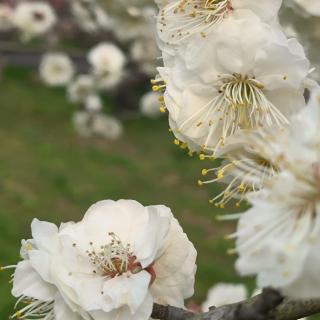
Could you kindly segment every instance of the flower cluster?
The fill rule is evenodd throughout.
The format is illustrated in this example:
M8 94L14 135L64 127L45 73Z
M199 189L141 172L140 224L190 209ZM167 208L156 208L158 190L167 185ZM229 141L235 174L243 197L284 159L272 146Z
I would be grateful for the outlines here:
M151 206L145 207L135 201L127 200L113 201L107 200L96 203L88 209L82 221L77 223L71 222L62 224L59 228L53 224L35 219L32 223L32 239L22 242L21 255L22 259L15 268L12 294L19 299L12 319L35 319L70 320L91 319L148 320L152 312L153 304L155 302L183 307L185 299L193 294L196 252L193 246L168 208L164 206Z
M158 69L159 74L153 82L154 90L163 93L161 108L168 111L170 127L176 138L175 143L194 152L199 152L201 160L222 158L218 165L201 171L208 180L199 180L200 185L221 181L227 187L209 201L222 209L234 198L238 208L244 199L253 206L245 213L225 216L223 218L239 218L237 231L229 237L236 239L236 249L229 251L239 254L236 267L241 275L257 275L257 283L260 288L270 286L280 289L285 295L303 298L320 297L318 270L319 262L316 254L320 245L319 220L320 138L317 130L320 122L320 91L318 85L308 78L310 71L310 64L300 43L295 39L288 39L278 21L278 12L282 1L252 1L230 0L174 0L157 2L160 8L157 20L157 32L164 65ZM309 103L307 97L306 88L310 94Z

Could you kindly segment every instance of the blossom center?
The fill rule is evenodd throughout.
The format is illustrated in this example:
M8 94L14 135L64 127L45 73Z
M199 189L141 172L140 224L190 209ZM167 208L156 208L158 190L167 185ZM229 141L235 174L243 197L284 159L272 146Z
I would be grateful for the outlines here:
M95 250L93 242L90 242L91 249L87 250L87 254L91 262L95 268L93 271L94 274L98 274L104 277L109 278L114 278L120 276L129 272L132 274L136 274L144 270L151 274L151 282L153 282L155 278L155 273L152 264L144 269L142 267L140 263L132 251L130 244L123 245L123 243L114 233L110 232L109 235L111 238L111 242L105 245L100 246L99 250Z
M39 21L40 22L44 20L45 18L44 14L42 12L38 12L36 10L33 14L33 17L35 21Z
M207 126L206 133L207 137L202 147L203 149L212 152L214 156L216 151L224 145L226 139L240 130L273 126L282 127L289 122L284 115L278 110L266 96L264 92L264 86L254 77L235 73L233 74L226 74L218 75L217 81L213 84L215 91L211 100L199 109L197 113L186 119L180 126L178 131L182 131L193 126L197 129L203 130L203 126ZM217 133L219 137L217 140Z

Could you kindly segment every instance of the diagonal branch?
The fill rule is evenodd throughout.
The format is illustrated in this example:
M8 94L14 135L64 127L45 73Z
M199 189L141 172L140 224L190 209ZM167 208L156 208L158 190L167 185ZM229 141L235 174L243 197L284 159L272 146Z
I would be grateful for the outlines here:
M153 309L152 318L162 320L245 320L294 320L320 313L320 299L315 299L299 300L283 298L278 291L270 288L268 288L263 290L262 294L241 302L216 308L212 307L209 312L203 313L195 313L171 306L164 306L155 304Z

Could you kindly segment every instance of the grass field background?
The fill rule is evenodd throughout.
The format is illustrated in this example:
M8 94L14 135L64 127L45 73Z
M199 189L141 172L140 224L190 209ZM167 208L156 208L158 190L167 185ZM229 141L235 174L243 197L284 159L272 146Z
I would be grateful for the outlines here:
M125 133L120 140L113 142L100 139L83 139L75 133L70 121L74 108L66 100L64 91L46 88L36 83L31 72L26 70L7 69L0 84L0 265L15 264L19 257L20 239L30 237L30 223L34 217L57 223L62 221L79 220L90 205L96 201L109 198L113 199L126 198L135 199L144 204L165 204L170 206L198 251L198 268L194 300L199 303L204 299L208 288L217 282L241 282L234 270L233 264L235 257L226 255L227 249L232 247L232 242L227 242L223 237L234 229L233 223L220 223L215 220L217 209L208 204L209 195L215 192L211 187L199 188L196 183L201 169L207 165L195 158L189 157L172 143L173 138L168 131L166 118L156 121L140 119L125 122ZM0 320L6 320L12 312L14 301L10 296L10 271L0 273ZM248 286L253 290L253 281L246 279Z

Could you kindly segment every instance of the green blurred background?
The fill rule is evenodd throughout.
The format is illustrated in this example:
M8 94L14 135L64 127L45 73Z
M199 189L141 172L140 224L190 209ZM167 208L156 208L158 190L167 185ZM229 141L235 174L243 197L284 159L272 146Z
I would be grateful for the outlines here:
M19 69L7 68L0 83L0 265L14 264L18 261L21 238L30 238L30 223L34 217L56 223L72 220L80 220L88 207L98 200L126 198L137 200L145 205L154 204L165 204L171 208L198 251L198 268L194 301L201 303L205 298L208 288L217 282L239 282L244 280L237 277L233 264L235 257L227 255L226 251L233 246L232 242L225 241L223 237L234 230L234 223L221 223L216 221L216 214L222 212L208 203L208 198L216 192L211 186L199 188L196 182L200 175L201 168L212 164L199 161L196 157L191 158L182 150L173 144L173 138L168 131L167 119L155 120L137 119L124 122L125 132L120 140L112 142L101 139L79 137L73 128L70 120L75 107L66 102L64 90L48 88L37 83L32 72L27 69ZM6 320L12 313L14 301L10 295L10 271L0 272L0 320ZM253 282L246 280L251 290L253 289Z

